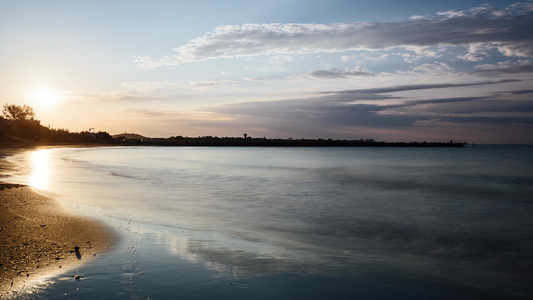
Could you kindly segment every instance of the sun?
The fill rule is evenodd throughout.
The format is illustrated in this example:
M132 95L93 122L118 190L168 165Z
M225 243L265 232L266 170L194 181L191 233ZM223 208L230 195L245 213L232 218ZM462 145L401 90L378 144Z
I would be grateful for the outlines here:
M31 92L31 99L37 106L45 108L48 107L52 106L58 103L61 99L61 94L57 92L47 88L40 88Z

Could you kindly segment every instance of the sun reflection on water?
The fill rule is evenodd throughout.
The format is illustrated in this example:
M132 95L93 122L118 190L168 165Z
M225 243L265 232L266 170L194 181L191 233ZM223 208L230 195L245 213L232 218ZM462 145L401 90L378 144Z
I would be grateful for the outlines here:
M38 189L46 190L49 187L51 171L51 164L50 151L46 150L39 150L32 153L30 157L30 165L32 170L29 179L29 185Z

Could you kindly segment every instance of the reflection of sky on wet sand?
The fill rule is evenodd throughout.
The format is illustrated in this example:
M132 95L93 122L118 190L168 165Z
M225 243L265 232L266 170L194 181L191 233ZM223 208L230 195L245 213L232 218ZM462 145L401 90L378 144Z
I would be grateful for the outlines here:
M285 272L298 272L304 269L309 272L308 265L302 257L302 253L298 253L278 247L258 242L249 242L236 239L216 233L204 232L170 228L166 230L142 226L134 230L145 237L150 236L152 241L163 248L170 257L176 256L196 264L203 264L206 268L235 278ZM316 261L316 259L309 258L309 260Z
M185 230L180 228L164 228L138 223L135 232L146 238L146 245L141 247L143 252L148 251L151 247L155 252L164 251L166 255L155 258L156 262L163 263L177 258L186 260L192 264L199 265L216 272L221 276L226 276L237 279L252 278L259 276L270 276L276 274L318 275L341 279L352 280L363 277L368 278L381 278L385 280L393 278L403 278L407 281L413 280L414 282L426 280L436 282L439 278L453 281L454 274L473 271L469 266L465 267L448 260L440 262L423 255L400 253L393 255L389 252L384 250L378 250L379 245L372 245L360 239L361 247L370 247L375 250L371 252L355 247L348 251L324 251L324 249L309 249L310 245L284 247L289 245L274 246L257 241L245 241L218 233ZM159 246L153 247L150 243L154 243ZM438 275L434 270L439 270ZM149 252L144 254L150 256Z
M163 245L168 254L178 256L194 263L203 263L209 269L236 277L264 274L275 272L273 269L279 269L276 271L288 271L296 267L288 264L280 270L280 266L272 261L276 260L289 261L281 258L287 255L280 249L272 246L247 243L240 241L233 241L229 238L207 233L199 233L197 237L186 236L187 234L177 234L170 231L156 231L156 243ZM259 248L263 246L262 252L254 252L250 250L243 250L243 248Z
M254 252L250 249L231 249L231 238L178 228L164 228L149 224L113 219L109 223L113 228L117 228L122 237L114 250L97 258L93 263L84 266L72 273L67 273L36 289L26 299L57 299L61 298L82 299L108 298L151 299L339 299L390 299L398 293L405 296L400 299L424 299L418 290L408 286L393 286L379 280L365 279L357 275L353 278L330 276L322 272L329 264L309 256L305 259L295 258L296 253L280 252L270 249L263 252ZM83 278L79 280L72 280L73 274L84 274ZM87 207L81 206L77 208L85 211ZM368 297L369 290L374 297ZM445 299L459 299L451 296Z
M192 263L201 263L208 269L236 278L283 273L327 274L336 276L343 275L351 276L361 271L348 267L352 264L347 264L342 268L344 259L358 260L360 265L367 264L371 261L375 264L375 256L361 253L351 255L334 253L324 254L318 251L302 247L289 247L271 245L257 241L247 241L218 233L185 230L169 228L168 230L161 230L161 228L141 227L134 230L144 236L151 236L155 243L162 246L170 257L177 256Z

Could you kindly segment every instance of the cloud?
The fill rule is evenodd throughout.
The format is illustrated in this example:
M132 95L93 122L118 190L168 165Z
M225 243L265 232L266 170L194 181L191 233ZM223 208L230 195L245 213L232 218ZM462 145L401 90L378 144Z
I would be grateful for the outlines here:
M382 54L378 56L370 56L366 53L359 53L358 55L350 56L342 56L341 59L343 62L354 61L361 61L366 60L374 62L380 61L384 61L384 60L391 55L387 54Z
M227 80L223 80L221 81L198 81L180 82L158 81L151 81L129 82L123 82L121 85L126 88L139 92L146 94L150 94L157 90L170 89L189 89L200 90L213 88L217 87L222 88L226 88L231 86L234 82Z
M511 94L516 95L528 94L533 93L533 90L521 90L517 91L514 91L510 92Z
M445 75L449 74L453 72L453 68L451 67L446 63L440 63L436 62L436 63L427 64L423 64L413 67L413 71L420 73L424 73L440 75Z
M456 57L462 60L473 62L481 61L482 60L486 57L486 53L476 53L470 52L468 53L463 55L459 55Z
M506 7L502 9L497 9L493 7L489 4L484 4L478 7L473 7L466 10L456 10L454 9L446 11L436 12L438 13L422 16L415 16L411 19L434 19L438 17L451 18L475 18L479 17L492 18L511 18L515 17L526 16L533 11L533 3L529 2L519 2L511 4Z
M481 45L488 49L496 49L506 56L533 57L533 37L530 32L533 27L533 10L529 2L518 5L512 5L503 10L497 10L488 6L479 7L464 11L455 11L441 12L435 15L401 22L363 22L324 24L278 23L233 25L221 26L174 49L176 53L156 60L146 56L136 56L134 61L144 68L152 68L165 65L172 65L216 59L278 54L301 54L322 52L335 53L353 50L373 50L403 47L424 55L437 56L438 53L426 50L429 46L442 45L468 46L474 44Z
M185 85L181 83L164 81L142 81L138 82L124 82L120 85L130 90L133 90L147 94L151 93L156 90L165 89L172 89L183 88Z
M479 128L495 126L505 126L510 130L516 130L533 132L533 102L530 98L530 90L507 91L467 97L438 98L438 96L419 99L394 95L395 92L422 90L436 90L431 95L440 95L439 89L452 88L456 89L479 85L491 85L520 82L516 80L503 80L461 84L429 84L405 85L367 89L333 91L314 94L307 98L270 101L245 102L208 107L202 110L231 118L232 124L241 128L259 128L263 131L281 136L299 136L310 137L331 136L336 132L349 132L358 129L365 128L374 132L381 130L414 132L420 130L430 132L429 128L438 124L446 124L454 126L464 126L465 133L473 123Z
M189 85L190 87L203 89L204 88L218 87L223 85L225 84L224 82L216 81L200 81L198 82L191 82Z
M488 55L487 51L490 50L490 47L484 44L480 43L473 43L469 45L467 54L459 55L458 54L457 58L467 61L474 62L480 61L487 57Z
M498 93L485 96L437 99L432 99L408 101L402 104L396 105L389 105L387 109L388 113L407 115L430 115L440 120L447 120L450 118L460 120L464 123L468 123L479 122L480 119L487 118L486 123L506 122L526 123L533 124L533 101L526 101L522 98L518 97L506 97Z
M156 99L162 97L158 95L148 95L144 93L132 92L125 90L114 90L110 91L97 92L83 93L78 93L70 92L62 97L69 102L84 102L103 101L101 102L110 101L114 101L131 100L140 101L150 99Z
M283 56L275 56L269 57L268 62L273 65L278 65L278 66L286 64L294 61L294 57L285 55Z
M476 70L469 72L470 74L482 76L487 77L491 77L512 74L528 74L533 72L533 63L529 60L520 60L515 62L511 61L500 62L496 64L485 64L476 66Z
M462 11L458 10L451 10L439 12L436 13L437 16L441 16L445 18L461 18L468 17L481 16L485 15L490 14L495 11L495 10L488 5L486 4L479 7L474 7L467 10Z
M425 84L405 85L386 87L364 89L350 90L331 91L321 92L323 94L352 95L365 94L369 94L373 95L386 93L406 91L419 90L437 89L446 88L455 88L472 86L483 85L498 84L503 83L518 82L522 80L504 79L506 80L490 81L476 82L472 83L456 84L452 83L442 84Z
M315 79L324 80L341 79L345 79L353 77L370 76L374 76L373 74L365 71L361 68L349 69L341 70L333 68L329 68L324 70L315 70L308 73L308 76Z

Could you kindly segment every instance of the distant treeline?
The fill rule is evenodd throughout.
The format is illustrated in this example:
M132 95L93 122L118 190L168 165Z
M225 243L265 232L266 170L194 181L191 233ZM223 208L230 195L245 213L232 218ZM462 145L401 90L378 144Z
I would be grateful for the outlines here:
M131 139L121 138L120 136L115 139L117 144L140 145L167 146L219 146L260 147L464 147L463 143L450 141L445 143L441 142L380 142L369 139L345 140L321 139L280 139L229 137L214 137L210 136L196 137L185 137L179 136L167 138L153 138Z
M0 142L6 142L15 141L25 143L55 144L60 143L91 143L95 142L102 143L113 143L116 141L106 132L92 132L88 131L76 132L71 132L67 129L60 129L52 128L41 125L40 121L35 118L35 114L32 108L26 105L21 106L10 104L4 104L0 119Z
M3 113L0 117L0 142L13 141L28 143L55 144L85 144L90 143L112 145L135 145L158 146L224 146L257 147L464 147L463 143L450 141L446 142L379 142L372 139L341 140L325 139L279 139L253 138L245 134L241 137L215 137L211 136L191 137L175 136L168 138L148 138L135 134L125 134L112 136L106 132L93 132L89 131L71 132L66 129L56 129L43 126L36 119L32 107L7 104L3 108Z

